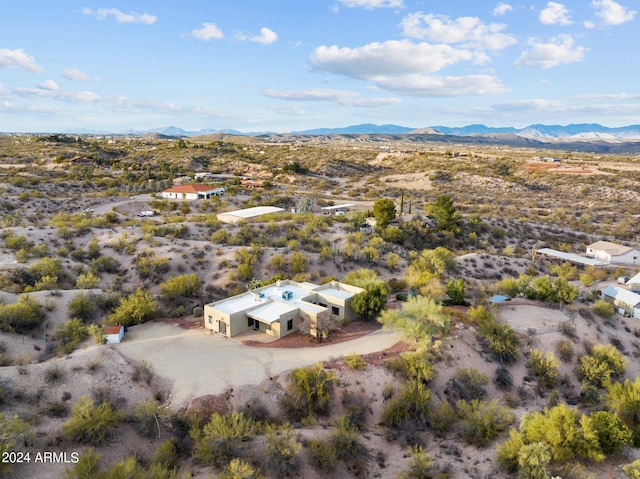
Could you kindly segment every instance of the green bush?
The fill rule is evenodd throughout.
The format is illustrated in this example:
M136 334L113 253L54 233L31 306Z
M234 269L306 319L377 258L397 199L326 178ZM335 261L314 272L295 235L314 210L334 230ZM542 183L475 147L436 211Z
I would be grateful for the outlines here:
M424 430L428 426L430 413L431 401L431 391L421 382L414 380L410 380L403 388L398 395L389 400L381 415L381 425L390 429L411 431L416 430Z
M66 354L71 353L83 341L89 336L89 328L78 318L71 318L62 325L58 325L53 337L58 343L57 350Z
M311 464L322 472L332 472L335 468L338 462L338 459L336 451L332 444L329 442L318 439L310 439L306 446Z
M160 433L159 424L162 418L163 409L155 400L149 399L140 402L136 405L129 419L138 433L143 436L150 437Z
M405 352L391 358L386 363L386 367L390 370L398 373L409 380L414 380L422 382L426 384L430 382L435 376L435 370L427 354L423 351Z
M294 421L299 421L313 415L326 415L329 411L330 404L333 397L334 386L338 383L337 377L331 372L325 371L323 363L317 363L313 366L294 369L289 376L289 384L285 395L283 398L283 406L287 415Z
M330 437L330 441L334 449L338 459L344 461L353 461L366 456L367 450L360 440L360 433L351 423L348 418L342 416L337 419L334 424L336 428Z
M63 425L63 431L70 440L81 443L94 445L98 445L105 441L110 435L114 426L118 424L124 417L121 413L113 409L111 405L107 400L97 405L88 397L81 397L78 402L72 409L72 416L70 420Z
M433 477L437 477L432 469L433 458L428 457L425 450L422 446L414 446L410 448L411 458L408 468L403 471L398 475L398 479L428 479Z
M475 399L481 399L486 396L486 391L485 387L489 382L489 378L474 368L465 368L457 371L447 384L447 389L450 400L460 399L468 401Z
M537 379L540 388L547 389L555 385L558 372L558 361L553 352L548 351L544 352L537 349L530 350L529 367L532 373Z
M242 445L256 433L256 423L240 413L233 412L227 415L213 413L208 423L201 429L196 427L192 429L190 433L195 443L194 455L199 462L206 464L211 464L219 466L229 463L242 449Z
M607 319L612 317L615 313L615 307L613 303L603 300L599 300L593 305L593 309L596 314L602 317Z
M182 296L193 296L197 294L201 285L201 281L196 273L188 274L173 277L160 284L160 289L165 300L170 301Z
M468 442L476 446L485 446L501 433L507 430L510 424L514 422L515 418L514 414L506 407L498 405L497 401L495 400L489 402L476 400L468 401L461 400L456 403L460 420L461 420L463 437Z
M291 425L288 424L281 426L268 425L266 429L265 442L265 450L267 457L266 464L266 468L275 471L278 477L288 476L293 472L297 470L299 466L299 459L298 454L302 446L296 438L296 434Z
M597 387L602 387L613 378L619 377L625 372L627 361L625 357L612 345L609 344L605 345L601 344L593 347L590 354L580 358L577 372L580 378Z
M26 437L29 430L29 425L18 419L7 417L4 413L0 413L0 457L5 458L4 453L14 452L20 449L15 449ZM9 471L11 467L11 463L4 460L0 461L0 474Z
M45 316L42 306L35 298L28 295L21 295L16 303L4 305L0 304L0 329L7 331L12 331L19 334L23 334L39 326L42 322Z
M150 292L142 289L137 289L134 293L126 297L121 298L118 307L104 320L108 324L116 324L125 326L129 326L142 323L155 317L158 311L157 305Z
M603 453L609 455L620 453L623 447L628 445L632 445L633 441L633 435L631 431L617 414L607 411L597 411L590 415L593 427L597 435L600 446Z
M220 473L220 479L265 479L265 476L262 475L259 470L250 464L237 458L233 458L223 469Z
M351 369L360 371L365 369L366 365L363 356L359 355L356 353L352 353L344 357L344 361L347 366Z

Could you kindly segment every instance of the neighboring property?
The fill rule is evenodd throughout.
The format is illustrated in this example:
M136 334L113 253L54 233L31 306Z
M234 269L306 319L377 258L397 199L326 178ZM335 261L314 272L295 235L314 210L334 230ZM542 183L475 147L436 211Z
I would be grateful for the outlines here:
M104 334L105 340L107 344L117 344L121 342L124 337L125 331L124 326L118 325L110 325L105 327L103 332Z
M638 264L640 257L640 252L637 250L631 247L605 241L598 241L587 246L586 253L587 257L598 259L607 264L612 263L633 265Z
M626 281L625 284L629 289L630 291L635 292L640 292L640 273L638 273Z
M542 248L537 250L536 254L543 255L571 262L588 266L603 266L605 263L599 260L578 255L579 254L569 253L549 248Z
M236 223L242 220L246 220L269 214L284 212L284 208L269 206L261 206L238 210L236 210L217 214L218 220L227 223Z
M246 189L260 189L264 188L265 183L264 180L254 180L244 179L242 180L241 181L241 186Z
M182 199L186 200L207 199L211 198L213 196L221 196L215 191L219 190L224 190L223 188L218 188L208 185L195 183L197 184L192 184L176 186L162 191L161 196L165 199Z
M602 290L604 300L613 303L616 307L619 313L628 315L635 318L640 318L640 295L622 288L611 285Z
M322 207L321 209L324 214L340 216L346 214L349 210L355 206L354 204L342 204L340 205Z
M259 331L280 338L298 330L300 323L309 321L311 335L317 335L319 321L324 320L352 320L358 316L350 305L354 296L364 290L360 288L335 281L322 285L305 282L301 283L285 280L271 285L258 288L251 291L205 305L204 310L204 327L228 337L233 337L249 330Z

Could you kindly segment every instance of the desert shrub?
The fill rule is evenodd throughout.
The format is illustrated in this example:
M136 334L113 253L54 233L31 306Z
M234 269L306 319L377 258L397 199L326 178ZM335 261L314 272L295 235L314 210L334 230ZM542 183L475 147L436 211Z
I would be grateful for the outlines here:
M514 362L517 358L520 351L518 338L514 329L506 324L499 323L495 321L489 321L479 326L479 332L483 339L487 348L493 357L500 361L508 364Z
M604 318L611 318L615 313L615 308L613 304L604 300L599 300L593 305L593 309L596 314Z
M434 407L430 408L428 415L429 420L428 420L430 428L438 437L444 437L449 432L450 432L458 420L456 411L448 400L442 400Z
M609 383L606 387L606 391L605 401L608 407L615 411L618 415L631 430L633 434L634 447L640 446L640 378L636 378L633 382L626 380L621 383Z
M556 343L556 351L560 360L565 363L569 363L573 360L574 352L573 347L571 341L567 340L561 340Z
M59 278L63 276L64 271L62 265L61 260L57 258L43 258L28 266L26 270L28 274L33 280L35 282L39 281L46 277L52 277Z
M448 334L450 326L450 318L444 311L443 306L430 297L420 296L416 298L410 298L408 302L403 303L402 308L393 310L387 310L382 313L378 320L386 327L394 327L402 330L406 337L418 343L423 343L428 344L434 335L439 334L444 335Z
M170 438L159 445L154 452L152 459L152 463L161 465L167 469L176 469L179 465L182 448L179 442L174 438Z
M502 365L500 365L497 369L493 380L497 387L501 389L510 389L513 385L513 378L511 374L507 368Z
M29 425L15 417L7 417L4 413L0 413L0 457L5 457L3 454L18 450L15 448L27 437L29 429ZM9 471L11 467L11 463L4 461L0 461L0 474Z
M310 439L307 443L306 447L311 464L316 468L323 472L330 472L334 470L338 462L338 458L334 447L330 442L319 439Z
M398 476L398 479L428 479L436 476L432 468L433 458L428 457L425 450L422 446L412 446L410 449L411 457L411 461L406 469L401 472Z
M129 326L142 323L156 316L158 309L155 301L150 292L139 288L132 294L126 297L121 298L119 304L113 312L104 319L107 324L116 324L125 326Z
M623 472L625 473L628 478L633 479L640 479L640 460L635 460L635 461L622 467Z
M390 429L411 431L414 430L424 430L427 426L429 422L429 416L431 405L431 391L421 382L414 380L407 382L398 395L390 399L381 414L381 425Z
M324 415L329 412L329 408L333 395L334 386L338 383L337 377L331 372L325 371L323 363L317 363L313 366L294 369L289 376L289 384L285 395L283 398L283 406L286 414L293 420L298 421L311 416L315 414L320 415Z
M201 429L194 426L190 433L195 443L194 455L199 462L206 464L220 465L227 464L242 451L242 444L255 435L256 427L255 422L240 413L233 412L227 415L213 413L209 422Z
M69 317L74 318L78 318L85 322L89 321L95 318L98 311L98 307L96 303L98 295L90 293L80 292L73 297L69 303L68 310Z
M63 402L56 401L54 402L50 402L45 405L43 409L44 414L45 414L49 417L59 418L68 416L69 411L69 407Z
M299 459L298 454L301 448L301 443L297 440L295 432L289 424L281 426L268 425L266 429L265 442L265 450L267 457L265 468L275 471L278 477L288 476L299 468Z
M169 258L165 256L159 256L151 251L146 251L139 255L135 261L135 266L140 279L146 279L155 276L161 276L169 271L170 266L169 263Z
M509 471L517 471L519 467L518 458L521 448L526 445L539 442L548 445L551 455L551 462L562 463L572 459L585 459L598 461L604 458L590 418L585 415L580 415L575 409L571 409L563 403L550 409L526 414L522 419L518 430L511 428L510 438L497 449L498 462Z
M96 477L99 471L99 463L101 455L92 448L89 448L85 453L80 455L77 462L70 468L66 470L64 478L67 479L90 479Z
M201 281L196 273L191 274L187 274L173 277L160 284L160 289L165 300L170 301L182 296L195 296L199 290L201 285Z
M633 435L631 431L617 414L607 411L597 411L590 415L593 427L597 435L600 446L603 453L608 455L621 453L622 447L633 444Z
M580 378L598 387L602 387L612 378L621 376L625 372L627 360L613 345L606 345L600 344L592 347L591 354L580 357L577 372Z
M66 354L70 353L83 341L88 337L89 333L88 327L78 318L71 318L63 324L58 326L53 336L54 340L58 342L57 350Z
M350 369L355 370L361 370L365 369L366 365L363 357L354 352L344 357L344 362Z
M134 364L131 374L131 380L136 383L143 383L149 386L153 380L154 375L153 370L150 362L142 360L141 362Z
M471 444L478 446L485 446L496 437L503 432L514 422L515 418L514 414L506 407L498 405L497 401L495 400L489 402L476 400L468 401L461 400L456 403L460 420L462 425L462 433L465 440Z
M518 477L530 479L552 479L547 468L551 460L550 446L543 442L536 442L530 444L524 445L519 449L517 458L518 466Z
M137 403L129 419L138 433L143 436L150 437L157 433L159 436L159 425L162 415L162 407L155 401L151 399Z
M546 389L555 385L556 380L558 373L558 361L554 354L550 351L544 352L537 349L532 349L530 352L529 365L530 370L537 380L539 387Z
M76 279L76 288L81 289L90 289L95 288L99 285L101 280L99 276L90 271L80 274Z
M489 378L474 368L467 369L459 369L447 383L447 391L449 399L453 401L460 399L468 401L475 399L481 399L486 396L486 391L485 386L489 383Z
M28 295L21 295L16 303L4 305L0 303L0 329L7 331L12 331L21 334L25 333L39 326L43 320L45 315L41 304L34 298Z
M336 427L329 440L335 451L338 459L347 462L356 461L367 455L367 450L360 440L360 432L350 423L348 419L343 416L337 419L334 424Z
M233 458L223 469L220 473L220 479L266 479L259 470L250 464L238 458Z
M402 353L398 356L393 357L386 361L386 365L389 370L399 373L408 380L414 380L422 382L426 384L430 382L435 376L435 370L427 354L423 351L418 351L414 352L406 352Z
M68 422L63 425L63 431L68 438L75 442L94 445L98 445L105 441L110 435L114 426L118 424L124 417L121 413L113 409L109 402L105 401L100 404L95 404L89 397L81 397L77 403L72 409L72 416Z
M47 384L53 384L58 382L65 378L65 372L62 368L57 365L53 365L45 370L44 379Z
M120 271L120 263L114 258L110 256L101 256L92 260L89 265L90 270L96 274L102 273L115 274Z

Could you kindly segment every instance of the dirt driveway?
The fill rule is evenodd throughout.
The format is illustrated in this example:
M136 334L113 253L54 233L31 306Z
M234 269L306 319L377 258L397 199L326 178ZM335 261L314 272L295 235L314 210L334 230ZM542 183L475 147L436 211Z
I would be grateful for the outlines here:
M258 385L267 378L297 367L310 365L319 361L335 359L354 352L366 354L383 350L398 342L402 337L401 332L389 330L379 330L356 339L323 347L289 349L257 348L244 345L239 341L196 329L186 330L174 325L162 323L149 323L130 327L124 342L113 347L124 355L133 359L151 363L155 372L173 383L172 404L179 407L191 399L206 394L220 394L228 388L234 388L243 385Z

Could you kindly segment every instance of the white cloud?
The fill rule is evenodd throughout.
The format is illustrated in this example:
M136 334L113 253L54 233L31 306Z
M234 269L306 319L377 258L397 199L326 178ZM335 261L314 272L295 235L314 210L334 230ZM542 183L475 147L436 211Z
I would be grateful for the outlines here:
M213 23L203 23L201 28L192 30L191 33L192 36L198 39L207 41L213 39L222 39L224 36L223 32Z
M493 15L496 16L502 16L509 12L513 11L513 7L509 4L500 2L496 6L493 11Z
M82 70L75 68L65 68L63 72L63 76L68 79L74 81L99 81L99 79L91 76L86 72Z
M515 66L537 66L548 69L559 65L583 61L587 50L585 47L575 45L572 35L561 35L550 39L549 43L532 43L531 49L524 52L514 63Z
M267 97L275 99L280 99L288 101L301 101L306 102L311 101L320 102L324 101L329 102L334 102L345 106L364 107L377 107L393 105L402 102L397 98L363 98L359 92L331 89L284 90L264 90L264 92Z
M606 25L619 25L632 20L635 17L636 11L632 11L613 0L593 0L591 3L592 7L596 9L596 15L602 19Z
M339 4L344 6L350 8L360 7L368 9L383 8L404 8L404 0L338 0Z
M45 70L35 62L35 58L27 54L21 49L10 50L8 49L0 49L0 68L22 68L35 73L41 73Z
M462 17L452 20L447 16L442 15L426 14L418 12L406 16L401 23L404 35L414 38L425 39L435 42L451 44L459 44L466 47L493 50L499 50L516 43L516 39L511 35L503 33L507 25L495 23L486 24L476 17Z
M83 15L92 16L100 20L105 20L108 16L113 16L117 23L136 23L149 25L154 23L158 20L156 16L146 13L140 14L135 12L125 13L116 8L101 8L94 10L86 6L82 11Z
M569 10L562 4L550 1L547 5L547 7L540 12L539 18L540 22L546 25L568 25L572 23L569 16Z
M267 27L263 27L260 31L260 35L251 37L250 40L254 42L260 43L264 45L268 45L273 43L278 40L278 35L273 31Z
M315 49L310 59L312 65L316 70L326 71L358 79L369 79L374 76L384 75L397 76L414 73L432 73L462 61L472 61L477 59L477 55L470 51L457 49L447 45L434 45L427 43L414 43L408 40L397 41L393 40L382 43L373 43L357 48L341 48L337 46L321 46Z
M55 91L59 89L59 88L56 82L52 80L46 80L46 81L39 84L38 83L38 88L45 90L51 91Z
M405 95L423 97L441 97L470 96L503 93L509 90L494 78L488 75L448 76L432 76L416 74L399 77L379 77L374 80L377 87Z

